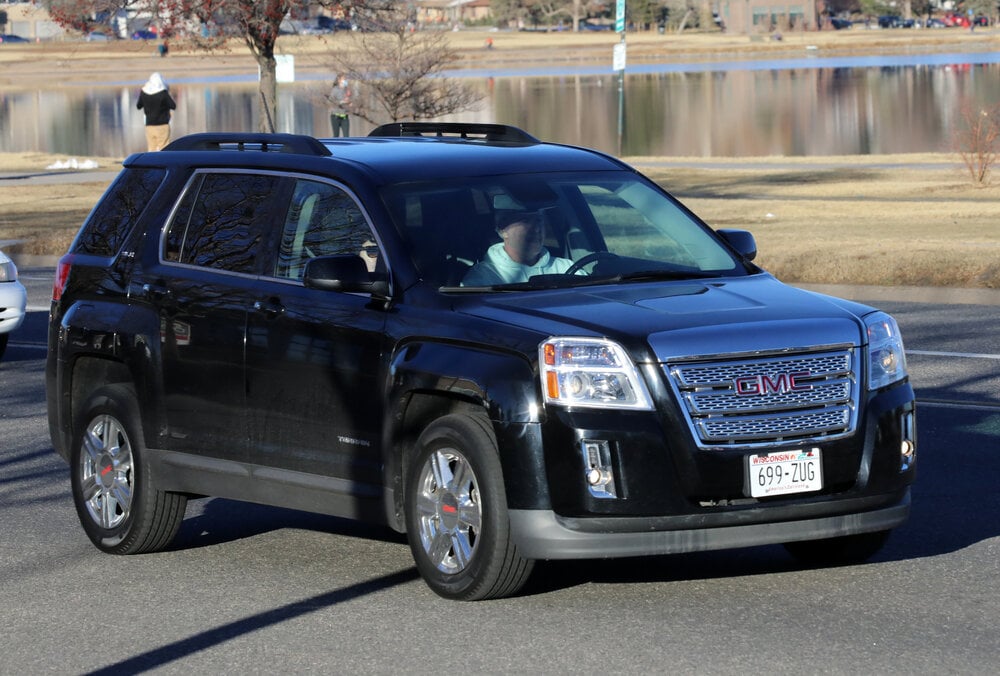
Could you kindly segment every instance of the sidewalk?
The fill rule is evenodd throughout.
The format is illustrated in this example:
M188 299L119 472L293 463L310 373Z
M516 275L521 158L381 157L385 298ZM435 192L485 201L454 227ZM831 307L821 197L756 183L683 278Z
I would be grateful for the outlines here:
M117 165L111 168L103 168L88 170L40 170L33 172L0 172L0 185L18 182L27 185L53 185L84 182L101 182L109 184L119 172L121 167Z

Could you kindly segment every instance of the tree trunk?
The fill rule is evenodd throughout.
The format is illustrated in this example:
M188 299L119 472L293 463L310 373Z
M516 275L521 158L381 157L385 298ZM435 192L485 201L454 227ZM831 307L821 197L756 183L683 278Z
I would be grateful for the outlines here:
M262 113L258 121L258 131L269 133L277 132L277 94L276 59L272 56L257 55L259 70L259 93Z
M678 35L682 33L685 29L688 21L693 14L693 10L688 9L686 12L677 30Z

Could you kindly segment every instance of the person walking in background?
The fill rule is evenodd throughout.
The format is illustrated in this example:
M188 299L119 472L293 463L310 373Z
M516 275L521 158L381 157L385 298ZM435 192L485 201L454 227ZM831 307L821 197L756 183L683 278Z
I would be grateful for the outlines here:
M350 122L348 114L351 96L351 92L348 86L348 81L344 75L338 73L328 97L331 107L330 120L333 137L350 135Z
M137 108L144 111L145 117L145 127L148 151L159 151L167 145L170 139L170 126L171 111L177 107L170 94L166 84L158 72L154 72L142 88L138 99Z

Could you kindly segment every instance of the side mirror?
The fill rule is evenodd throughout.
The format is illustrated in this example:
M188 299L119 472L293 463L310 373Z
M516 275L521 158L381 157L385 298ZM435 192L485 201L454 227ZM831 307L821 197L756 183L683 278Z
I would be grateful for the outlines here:
M353 293L366 293L383 298L388 295L388 283L383 274L369 272L365 263L358 255L347 254L343 255L324 256L311 259L306 264L303 277L303 283L308 288Z
M733 249L747 260L751 261L757 256L757 248L755 239L749 231L737 229L720 229L717 232Z

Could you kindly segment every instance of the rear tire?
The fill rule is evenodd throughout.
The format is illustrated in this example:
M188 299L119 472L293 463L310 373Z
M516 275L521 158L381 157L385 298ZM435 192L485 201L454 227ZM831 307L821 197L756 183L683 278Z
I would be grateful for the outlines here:
M811 541L785 543L784 547L800 563L810 566L845 565L863 563L880 551L887 541L891 531L890 530Z
M422 433L407 468L405 492L406 523L409 542L418 570L430 588L444 598L470 601L508 596L520 591L530 575L534 562L521 557L511 538L505 491L496 440L488 420L479 415L452 414L438 419Z
M93 543L104 552L115 554L134 554L161 550L172 541L182 522L186 505L186 495L159 491L151 471L143 437L135 390L127 385L112 385L101 388L91 396L84 408L79 427L74 437L70 461L73 498L81 524Z

